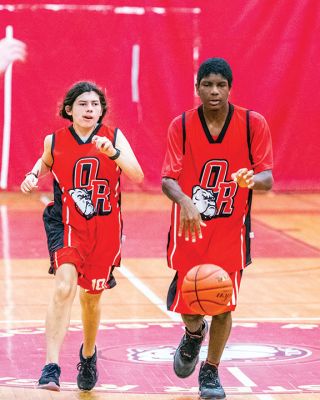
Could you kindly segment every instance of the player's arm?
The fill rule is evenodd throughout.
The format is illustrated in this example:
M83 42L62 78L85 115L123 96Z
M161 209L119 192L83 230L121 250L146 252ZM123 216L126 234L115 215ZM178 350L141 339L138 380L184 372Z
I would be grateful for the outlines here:
M195 242L197 237L202 238L201 226L206 226L202 220L197 208L193 203L190 197L183 192L177 180L178 179L182 169L183 155L182 147L183 147L181 127L181 119L179 118L173 121L169 126L167 143L167 148L162 169L162 191L172 201L180 205L180 221L178 235L182 236L184 232L185 240L189 240L191 234L191 241Z
M143 172L128 141L122 132L118 128L116 142L114 147L112 143L107 137L94 136L92 141L101 152L110 158L114 160L119 167L133 182L138 183L142 183L144 176Z
M232 179L238 183L239 187L246 187L255 190L270 190L273 185L273 180L272 169L273 165L272 142L269 126L263 116L255 112L250 112L251 149L252 159L252 169L242 168L232 174Z
M9 65L13 62L20 60L20 61L24 61L26 56L26 45L22 41L12 38L5 38L0 40L0 72L4 72Z
M180 221L178 233L178 236L182 236L184 231L184 236L186 241L189 241L190 235L192 242L196 242L197 237L201 239L202 235L201 226L206 226L206 224L202 221L201 216L197 208L193 203L192 199L185 194L182 190L178 182L174 179L167 177L162 177L162 190L165 195L170 199L180 205Z
M51 154L52 140L52 135L47 135L44 141L44 150L42 156L37 161L31 170L25 176L25 178L21 184L21 191L26 194L27 194L38 188L38 179L42 176L49 172L53 163L52 152Z

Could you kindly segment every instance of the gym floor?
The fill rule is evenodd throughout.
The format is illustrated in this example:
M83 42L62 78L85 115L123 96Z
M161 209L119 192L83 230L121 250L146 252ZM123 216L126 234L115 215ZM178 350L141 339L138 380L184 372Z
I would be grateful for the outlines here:
M44 330L44 318L54 278L46 273L49 265L41 213L50 195L44 192L27 196L11 192L0 192L1 239L0 244L0 400L23 399L97 400L116 399L181 400L198 399L197 373L184 380L175 377L172 368L173 353L184 331L179 315L166 311L166 292L174 273L166 267L166 244L170 218L170 202L161 194L123 193L124 242L122 267L115 272L118 285L113 289L104 293L101 329L97 339L100 378L93 392L80 392L76 386L76 367L81 339L80 305L77 297L72 310L71 325L61 353L61 393L38 390L34 388L44 362L45 345ZM245 271L240 292L238 309L234 312L234 327L221 363L220 376L229 400L286 400L320 399L320 347L319 343L320 309L319 287L320 281L320 196L316 194L268 194L255 194L252 215L255 238L252 244L253 264ZM202 347L201 358L205 358L207 342Z

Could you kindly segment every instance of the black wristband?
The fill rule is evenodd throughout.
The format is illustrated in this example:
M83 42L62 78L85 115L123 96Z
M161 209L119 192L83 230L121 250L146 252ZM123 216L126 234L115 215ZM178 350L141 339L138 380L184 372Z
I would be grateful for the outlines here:
M34 175L37 179L38 178L38 174L31 171L29 172L25 175L25 178L30 175Z
M116 160L120 155L120 150L117 148L115 148L116 152L113 156L109 157L110 160Z

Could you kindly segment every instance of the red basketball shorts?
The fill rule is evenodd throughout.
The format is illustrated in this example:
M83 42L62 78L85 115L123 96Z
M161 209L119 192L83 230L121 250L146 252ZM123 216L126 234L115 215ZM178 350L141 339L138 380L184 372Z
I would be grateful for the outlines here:
M45 208L43 217L47 238L51 264L49 273L53 273L63 264L69 263L74 265L78 273L78 285L90 293L99 293L106 289L114 287L116 283L112 273L114 267L120 265L121 255L120 232L120 224L110 223L111 229L107 226L102 218L93 219L73 225L63 223L62 219L61 208L59 205L51 204Z
M78 273L78 285L87 291L88 293L95 294L101 293L104 289L109 289L115 286L116 282L113 273L114 265L108 266L104 265L86 263L76 247L64 247L59 249L51 254L51 266L55 272L62 264L69 263L74 265Z

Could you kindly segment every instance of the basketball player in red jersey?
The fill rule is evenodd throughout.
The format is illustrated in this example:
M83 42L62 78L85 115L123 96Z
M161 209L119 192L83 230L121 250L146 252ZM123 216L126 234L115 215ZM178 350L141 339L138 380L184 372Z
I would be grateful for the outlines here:
M232 72L228 63L222 58L212 58L205 61L200 67L197 74L196 90L202 103L199 107L188 111L173 120L169 127L167 149L162 171L162 190L173 202L167 257L169 267L177 271L170 286L167 299L168 309L180 313L186 327L184 336L174 355L174 370L177 376L184 378L192 374L199 359L200 348L208 329L208 325L203 315L195 315L184 302L181 293L181 286L184 276L193 266L208 263L219 265L228 272L233 282L233 298L223 314L212 316L207 358L202 364L199 373L199 387L200 397L206 399L225 399L225 393L219 379L218 370L219 363L231 330L232 322L231 311L235 310L242 273L245 267L251 262L250 253L250 214L252 190L270 190L273 184L272 168L273 164L271 138L267 123L261 115L232 104L228 100L232 83Z
M77 366L78 372L77 383L80 390L91 390L95 385L98 377L97 366L97 350L95 345L100 319L100 301L103 290L112 288L116 283L112 273L114 268L120 265L122 221L120 207L120 176L122 172L135 182L140 183L143 179L143 172L128 142L121 130L101 123L107 111L106 99L102 91L93 82L78 82L67 92L60 111L62 117L72 121L72 125L61 129L45 138L43 154L21 184L22 193L29 193L37 187L39 177L51 170L54 180L54 202L46 207L44 214L44 221L51 261L50 272L55 274L55 289L46 315L46 333L47 353L46 362L38 383L38 388L60 391L60 378L59 354L70 320L71 307L77 290L77 283L80 287L80 302L82 310L83 334L83 343L80 349L80 361Z

